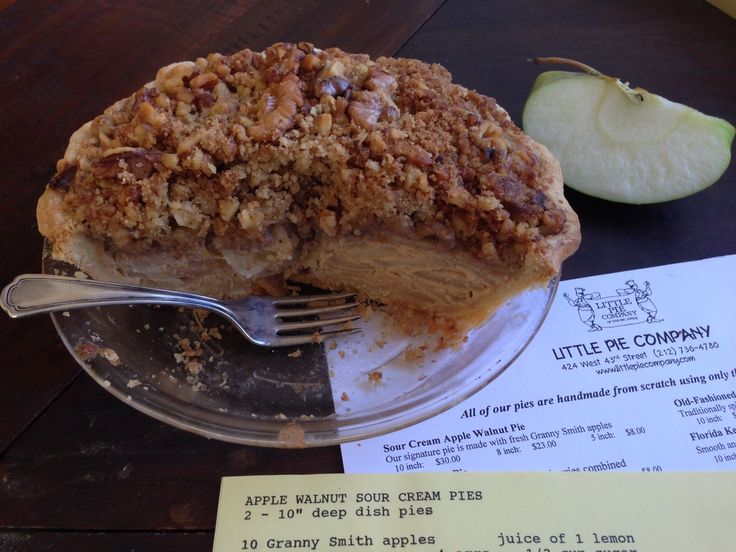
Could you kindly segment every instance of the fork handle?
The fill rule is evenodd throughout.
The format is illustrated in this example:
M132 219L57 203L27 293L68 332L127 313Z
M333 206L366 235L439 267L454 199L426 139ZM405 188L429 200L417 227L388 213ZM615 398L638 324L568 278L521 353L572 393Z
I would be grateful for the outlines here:
M162 304L210 310L222 312L224 307L217 301L207 297L187 293L69 277L35 274L24 274L17 277L3 289L0 298L0 305L7 314L14 318L37 314L100 306L123 304Z

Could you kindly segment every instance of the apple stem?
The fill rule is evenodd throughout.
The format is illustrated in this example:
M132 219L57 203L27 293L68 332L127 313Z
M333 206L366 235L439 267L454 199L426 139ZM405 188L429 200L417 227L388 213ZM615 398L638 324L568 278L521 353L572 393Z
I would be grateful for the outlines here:
M595 76L602 76L602 73L588 65L568 58L558 57L536 57L528 60L535 64L548 64L567 65L575 68L585 73Z
M527 60L535 64L553 64L570 66L577 69L585 74L610 80L616 83L616 84L631 102L640 103L645 101L643 93L646 93L641 88L631 89L628 82L625 83L616 78L610 77L591 67L581 62L567 58L559 57L537 57Z

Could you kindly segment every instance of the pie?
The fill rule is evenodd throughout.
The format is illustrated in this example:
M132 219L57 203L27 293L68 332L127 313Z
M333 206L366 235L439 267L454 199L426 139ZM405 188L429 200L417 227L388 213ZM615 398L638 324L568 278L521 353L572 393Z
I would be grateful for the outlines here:
M580 244L579 220L564 198L560 166L547 150L519 130L495 100L453 83L446 68L411 59L377 58L302 44L276 44L261 52L244 50L229 56L218 54L161 68L153 81L117 103L73 134L66 151L37 205L38 228L52 246L54 257L73 264L94 278L185 290L226 298L272 289L276 281L304 282L331 290L350 290L396 311L424 313L450 320L479 321L520 290L548 282Z

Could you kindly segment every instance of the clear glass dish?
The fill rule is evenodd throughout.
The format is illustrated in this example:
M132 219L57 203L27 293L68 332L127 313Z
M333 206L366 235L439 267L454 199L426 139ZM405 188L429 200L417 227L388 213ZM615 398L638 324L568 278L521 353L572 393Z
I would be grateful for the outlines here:
M548 311L559 282L557 278L542 288L529 290L514 297L481 326L470 332L461 347L435 350L436 336L408 337L392 329L390 321L379 312L356 324L362 332L320 344L270 350L249 344L235 329L214 314L202 315L187 310L161 306L123 306L75 310L51 315L63 343L85 371L106 390L132 407L167 424L214 439L250 445L291 448L332 445L372 437L412 425L451 408L493 381L516 359L537 332ZM45 250L43 267L46 273L74 275L76 268L52 260Z

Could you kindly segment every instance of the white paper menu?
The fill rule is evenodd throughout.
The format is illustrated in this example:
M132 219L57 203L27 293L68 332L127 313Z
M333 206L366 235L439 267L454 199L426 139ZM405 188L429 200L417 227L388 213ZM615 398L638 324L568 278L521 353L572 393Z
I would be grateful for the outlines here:
M365 441L341 445L345 473L432 471L629 471L736 470L736 255L564 281L561 282L551 310L539 333L517 361L489 386L453 409L413 427Z

